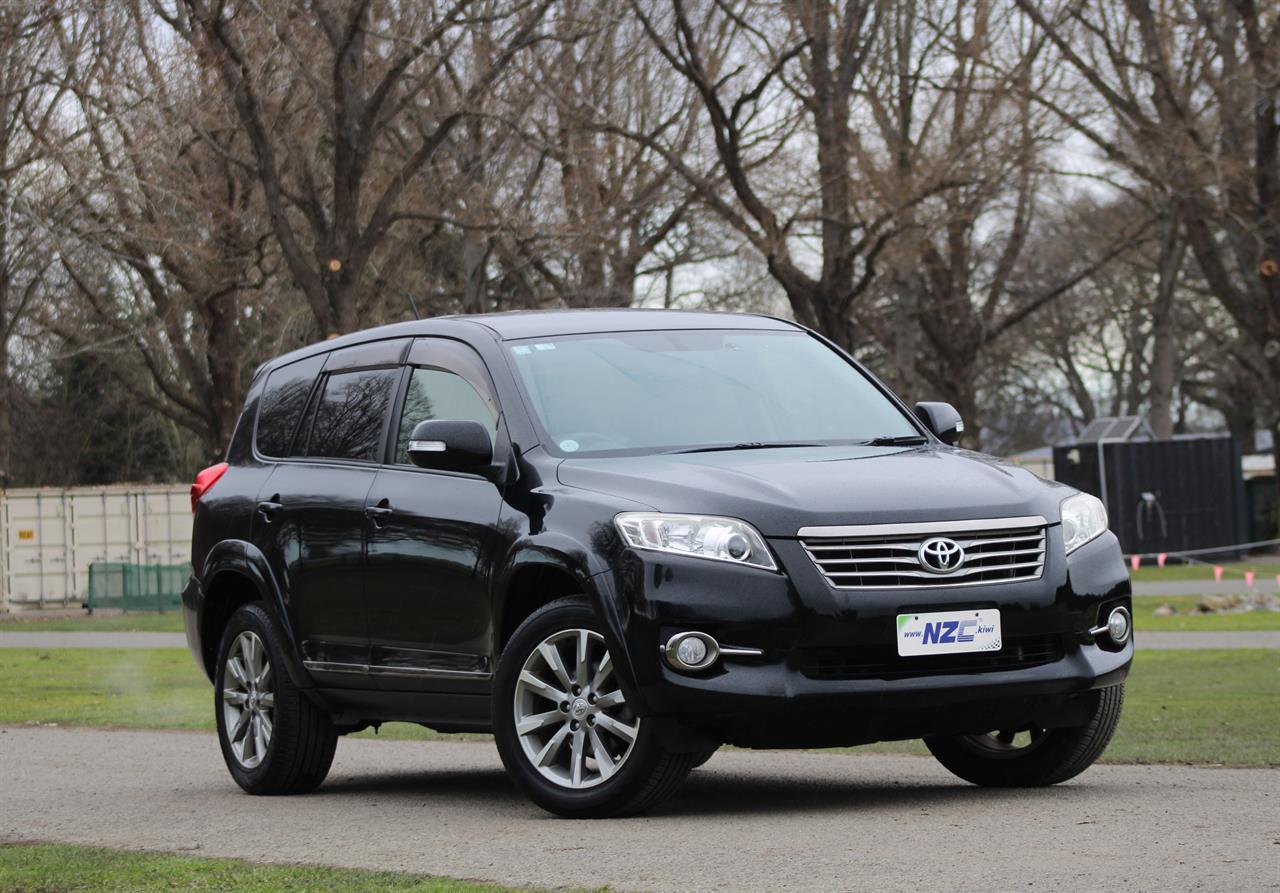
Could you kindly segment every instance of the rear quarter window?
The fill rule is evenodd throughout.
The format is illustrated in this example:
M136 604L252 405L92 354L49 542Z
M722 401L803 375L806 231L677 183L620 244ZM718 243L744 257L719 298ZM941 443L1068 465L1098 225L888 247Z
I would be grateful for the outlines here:
M260 402L256 433L256 446L260 455L279 458L288 456L300 421L305 411L315 381L325 361L326 355L322 354L277 368L269 374Z

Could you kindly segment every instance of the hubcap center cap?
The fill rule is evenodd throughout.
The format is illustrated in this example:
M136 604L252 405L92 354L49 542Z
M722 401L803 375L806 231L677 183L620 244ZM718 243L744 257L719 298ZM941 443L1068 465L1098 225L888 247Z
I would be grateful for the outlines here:
M572 704L570 712L576 718L581 718L588 712L589 706L586 700L582 698L578 698Z

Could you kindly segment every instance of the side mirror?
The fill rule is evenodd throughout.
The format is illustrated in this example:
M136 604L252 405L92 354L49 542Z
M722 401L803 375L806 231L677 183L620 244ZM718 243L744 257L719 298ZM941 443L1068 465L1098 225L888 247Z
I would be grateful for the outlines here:
M921 402L916 404L915 411L917 416L939 439L948 444L954 444L965 429L962 418L952 405L942 402Z
M408 448L409 457L416 466L423 468L455 471L478 472L493 462L493 449L489 433L483 425L477 421L427 420L416 425L411 435Z

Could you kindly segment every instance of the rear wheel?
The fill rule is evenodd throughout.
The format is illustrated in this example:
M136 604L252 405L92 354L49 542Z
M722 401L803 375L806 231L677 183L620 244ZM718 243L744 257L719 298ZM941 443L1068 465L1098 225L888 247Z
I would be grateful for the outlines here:
M698 768L706 764L719 750L719 745L702 751L694 755L693 768Z
M697 760L697 754L672 753L662 747L651 724L633 712L619 686L609 650L589 604L581 598L558 600L536 611L516 630L499 661L493 699L495 740L508 773L534 802L551 812L567 817L590 818L634 814L650 808L673 794Z
M1096 761L1108 744L1118 724L1123 702L1124 686L1120 685L1090 693L1090 719L1086 724L1074 727L1046 729L1035 726L1010 728L979 735L926 738L925 744L942 765L961 778L979 785L993 787L1027 787L1052 785L1069 779L1081 773Z
M218 734L224 759L233 778L246 791L253 794L283 794L308 792L321 784L329 770L336 746L337 734L330 720L295 687L284 668L282 642L269 615L259 604L241 606L229 621L220 644L215 682L215 706Z

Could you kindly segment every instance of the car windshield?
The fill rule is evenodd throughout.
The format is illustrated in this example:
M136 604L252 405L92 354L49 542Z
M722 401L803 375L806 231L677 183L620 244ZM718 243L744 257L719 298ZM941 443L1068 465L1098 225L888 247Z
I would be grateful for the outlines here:
M919 430L866 376L821 342L803 332L722 331L686 330L592 334L515 342L509 346L530 401L553 446L563 453L587 454L620 451L656 452L846 444L881 439L919 437Z

